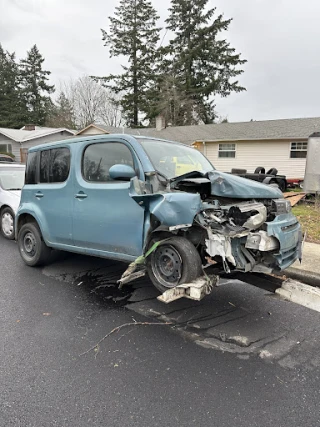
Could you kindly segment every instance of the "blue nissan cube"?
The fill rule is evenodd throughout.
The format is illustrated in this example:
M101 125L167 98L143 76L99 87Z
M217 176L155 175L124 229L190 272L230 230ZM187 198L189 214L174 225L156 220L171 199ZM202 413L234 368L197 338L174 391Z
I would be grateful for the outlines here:
M71 139L30 148L28 153L25 181L15 223L16 238L21 257L28 266L43 265L48 259L51 249L56 249L123 261L131 263L143 255L147 274L159 291L163 292L180 284L192 282L203 275L203 265L214 264L227 273L234 271L270 273L283 270L301 257L301 228L296 218L291 212L291 206L278 188L217 171L205 156L195 149L175 142L149 138L115 134Z

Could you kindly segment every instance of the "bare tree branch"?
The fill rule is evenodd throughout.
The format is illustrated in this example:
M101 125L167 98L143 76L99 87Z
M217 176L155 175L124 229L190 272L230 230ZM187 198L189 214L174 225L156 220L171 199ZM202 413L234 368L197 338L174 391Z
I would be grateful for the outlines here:
M101 343L102 342L108 337L113 334L113 333L118 332L123 328L130 326L137 326L154 325L161 326L170 325L173 323L169 322L164 323L156 322L137 322L136 321L132 322L126 323L116 327L109 332L102 338L93 346L86 351L80 354L79 356L82 356L98 348Z
M84 76L74 80L70 80L62 84L62 89L71 104L73 108L74 115L77 128L84 128L92 123L98 123L116 127L120 126L121 122L121 113L120 104L121 96L112 92L110 89L107 89L100 84L96 82L89 76Z

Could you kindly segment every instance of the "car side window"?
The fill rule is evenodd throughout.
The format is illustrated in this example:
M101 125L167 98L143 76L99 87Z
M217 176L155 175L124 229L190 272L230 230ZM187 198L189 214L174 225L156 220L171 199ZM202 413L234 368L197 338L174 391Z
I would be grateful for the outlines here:
M37 164L38 152L32 152L28 154L26 167L25 180L25 184L36 184L37 182Z
M127 146L121 143L114 143L105 143L91 144L86 148L83 156L82 169L82 173L85 180L92 182L119 182L111 179L109 175L109 170L113 165L120 164L125 164L134 168L134 161L131 152Z
M41 151L40 160L40 183L58 183L65 182L68 177L70 169L70 152L68 148L64 147L59 148Z

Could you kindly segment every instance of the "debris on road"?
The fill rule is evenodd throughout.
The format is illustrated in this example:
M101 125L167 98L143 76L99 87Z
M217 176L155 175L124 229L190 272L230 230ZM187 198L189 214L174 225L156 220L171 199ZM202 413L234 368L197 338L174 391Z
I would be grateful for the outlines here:
M215 275L207 275L201 277L190 283L186 283L178 285L172 288L165 291L164 293L157 297L158 300L165 303L169 303L181 298L186 298L194 300L199 301L205 296L210 294L215 286L217 286L219 278Z
M134 320L134 322L129 322L118 326L114 328L109 332L102 338L93 346L86 351L80 354L79 357L89 353L89 352L94 351L96 352L99 351L99 347L102 342L108 337L114 333L118 332L122 329L129 326L147 326L145 325L151 326L149 325L156 326L154 325L160 326L164 326L173 324L170 322L164 322L166 323L158 322L138 322Z

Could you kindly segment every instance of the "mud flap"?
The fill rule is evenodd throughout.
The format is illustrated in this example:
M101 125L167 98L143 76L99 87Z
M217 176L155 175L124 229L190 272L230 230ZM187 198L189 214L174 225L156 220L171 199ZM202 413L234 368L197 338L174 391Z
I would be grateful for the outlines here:
M215 275L206 275L200 277L194 281L190 283L186 283L178 285L175 287L167 290L161 295L157 297L158 300L165 303L169 303L181 298L186 298L194 300L199 301L205 296L210 294L218 283L219 277Z

